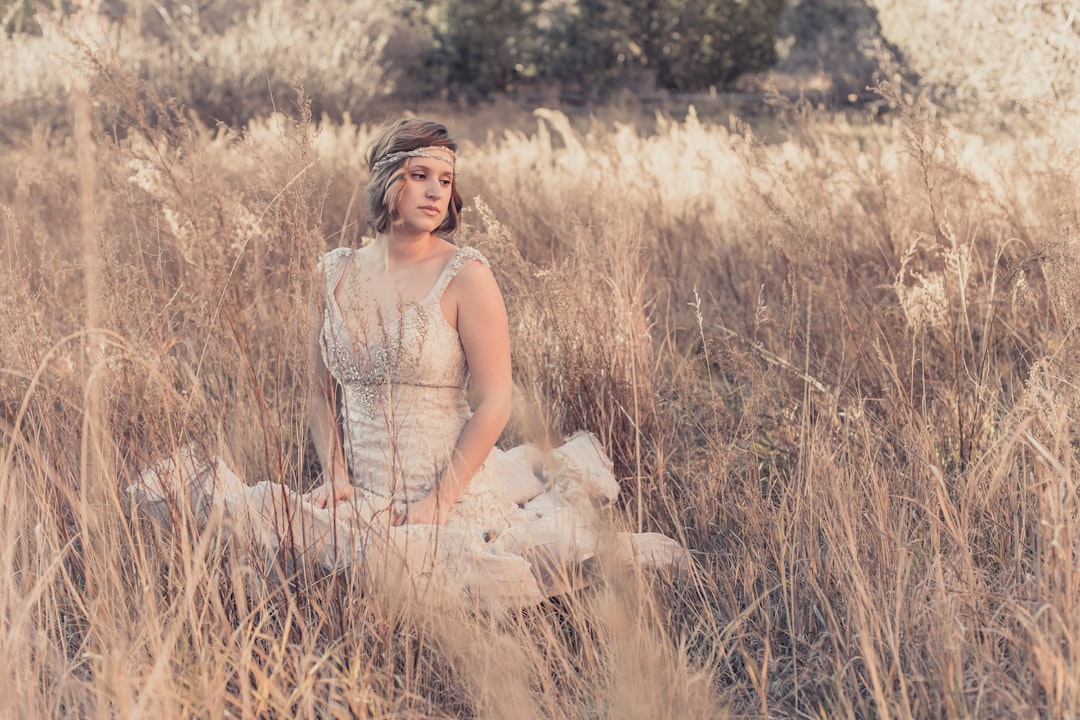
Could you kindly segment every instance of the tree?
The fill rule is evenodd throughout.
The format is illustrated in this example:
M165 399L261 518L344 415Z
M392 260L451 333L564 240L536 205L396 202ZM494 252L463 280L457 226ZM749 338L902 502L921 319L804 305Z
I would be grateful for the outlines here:
M524 68L519 46L534 12L534 4L523 0L426 0L420 20L430 34L431 42L425 65L429 73L428 84L432 91L464 96L470 100L513 89L514 82Z
M679 91L692 91L726 86L744 73L761 71L772 67L776 60L775 39L776 20L783 7L783 0L754 0L718 2L711 0L670 0L664 10L666 14L656 25L669 29L662 35L653 51L658 63L658 82L662 87Z
M546 40L550 53L541 73L590 93L602 92L618 87L639 87L644 84L677 91L692 91L727 85L744 73L768 69L775 61L775 24L784 0L578 0L558 3L559 11L552 13Z
M556 83L565 90L597 96L621 89L644 91L658 88L689 92L728 84L744 73L767 69L775 62L775 24L785 0L521 0L422 0L418 17L430 39L427 67L430 89L472 99L514 88L521 80Z

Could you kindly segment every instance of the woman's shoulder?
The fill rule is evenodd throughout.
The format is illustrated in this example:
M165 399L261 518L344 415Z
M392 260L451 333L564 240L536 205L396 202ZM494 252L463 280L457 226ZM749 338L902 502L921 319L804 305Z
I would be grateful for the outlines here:
M353 251L352 247L345 246L335 248L327 252L321 257L316 266L316 270L317 274L327 278L331 277L337 269L341 267L344 261L351 257Z
M470 247L457 247L440 276L432 293L432 297L441 297L451 285L455 288L455 293L470 295L475 294L477 285L481 287L494 282L489 262L483 254L474 248Z
M349 257L353 253L353 248L346 246L342 246L330 250L324 254L320 260L319 265L324 268L328 268L338 264Z
M470 246L463 246L457 248L448 265L447 270L452 274L456 274L469 263L473 261L477 261L486 267L490 268L490 264L486 257L478 250Z

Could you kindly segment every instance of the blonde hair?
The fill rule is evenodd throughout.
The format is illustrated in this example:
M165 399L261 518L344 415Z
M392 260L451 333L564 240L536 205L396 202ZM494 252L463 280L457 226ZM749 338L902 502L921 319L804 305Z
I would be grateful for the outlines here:
M407 117L385 128L374 141L369 151L367 161L371 177L367 186L368 204L367 223L378 233L386 232L401 222L397 212L397 205L403 191L405 181L404 166L409 157L405 154L392 158L387 156L428 148L446 148L456 154L457 145L444 125L431 121ZM456 172L451 187L451 196L447 214L435 232L446 235L453 233L458 226L463 203L456 181Z

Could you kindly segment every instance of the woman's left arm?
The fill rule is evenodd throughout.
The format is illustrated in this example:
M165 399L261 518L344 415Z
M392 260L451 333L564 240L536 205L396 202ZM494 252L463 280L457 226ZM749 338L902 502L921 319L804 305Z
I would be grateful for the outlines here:
M489 268L480 262L468 262L459 272L443 296L456 306L456 323L471 379L473 414L464 427L451 458L429 495L418 502L410 504L406 515L399 518L399 524L444 524L449 511L487 458L509 419L512 387L509 332L506 312L501 293Z

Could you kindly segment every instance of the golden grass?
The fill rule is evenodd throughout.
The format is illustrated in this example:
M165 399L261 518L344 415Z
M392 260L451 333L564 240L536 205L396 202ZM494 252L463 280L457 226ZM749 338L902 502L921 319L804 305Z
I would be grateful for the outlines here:
M843 120L789 107L779 139L765 143L743 124L661 120L650 135L620 124L578 128L557 111L538 111L534 131L493 132L463 149L461 184L472 199L460 239L489 255L508 299L520 396L555 434L591 428L614 454L624 486L624 522L675 535L692 548L698 567L675 581L612 573L601 586L523 613L489 614L404 603L359 589L351 576L278 578L178 510L172 534L127 517L121 492L141 465L192 442L227 459L249 479L269 478L304 488L318 480L306 432L308 300L313 263L327 247L358 240L366 124L313 124L304 109L253 123L241 134L186 121L107 60L97 60L97 97L106 97L89 128L70 137L40 127L0 149L0 174L2 432L0 450L0 698L18 716L585 717L849 716L878 717L1074 715L1080 709L1078 583L1080 523L1071 422L1077 415L1078 136L1063 117L1058 131L1037 136L974 136L943 126L921 107L883 90L897 108L882 122ZM507 442L538 434L528 416L506 431Z
M117 59L159 91L198 111L205 122L222 122L236 127L251 118L289 107L293 86L301 81L313 96L316 116L325 112L357 114L368 110L395 91L411 91L408 74L413 69L408 52L416 53L415 32L404 23L401 8L392 2L336 1L313 4L285 0L169 5L143 0L120 2L83 2L84 11L65 14L59 2L33 3L40 35L0 33L0 65L6 69L0 80L0 136L33 125L62 124L66 113L65 98L90 75L85 50ZM111 108L106 105L97 109L107 123Z

